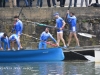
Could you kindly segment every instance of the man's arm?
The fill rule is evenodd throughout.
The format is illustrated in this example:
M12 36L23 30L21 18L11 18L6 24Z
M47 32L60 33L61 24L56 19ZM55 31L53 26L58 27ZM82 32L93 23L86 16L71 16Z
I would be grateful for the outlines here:
M49 34L50 37L56 44L57 42L53 37L51 34Z
M63 19L62 23L63 21L62 30L64 28L66 23L65 22Z
M75 19L77 17L73 16L71 17L69 13L69 10L67 10L67 15L68 13L67 18L70 19Z
M58 47L58 44L56 40L55 40L51 34L50 33L50 37L56 44Z
M64 28L66 23L65 22L61 17L62 24L63 24L61 28L59 29L62 30Z

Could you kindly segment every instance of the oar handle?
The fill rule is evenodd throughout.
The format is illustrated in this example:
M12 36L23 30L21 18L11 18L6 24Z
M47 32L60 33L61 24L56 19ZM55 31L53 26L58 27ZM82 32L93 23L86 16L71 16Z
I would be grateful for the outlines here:
M48 44L52 46L57 47L57 44L54 44L50 42L45 42Z

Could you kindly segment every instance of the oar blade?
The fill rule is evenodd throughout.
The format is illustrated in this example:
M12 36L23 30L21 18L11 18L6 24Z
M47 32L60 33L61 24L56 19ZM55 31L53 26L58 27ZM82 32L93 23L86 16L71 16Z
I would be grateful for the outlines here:
M83 33L77 33L81 36L88 37L88 38L92 38L93 36L91 34Z
M90 61L94 62L95 61L95 57L88 55L84 55L84 57Z

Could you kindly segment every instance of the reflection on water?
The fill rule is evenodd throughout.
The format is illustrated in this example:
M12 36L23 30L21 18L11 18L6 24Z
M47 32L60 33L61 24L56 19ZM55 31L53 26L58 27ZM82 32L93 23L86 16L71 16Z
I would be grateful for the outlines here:
M34 62L18 63L0 63L0 75L100 75L100 64L96 64L91 62L80 61L82 62L73 61L69 62L70 61L65 62L61 61L62 62Z
M100 63L95 63L95 75L100 75Z

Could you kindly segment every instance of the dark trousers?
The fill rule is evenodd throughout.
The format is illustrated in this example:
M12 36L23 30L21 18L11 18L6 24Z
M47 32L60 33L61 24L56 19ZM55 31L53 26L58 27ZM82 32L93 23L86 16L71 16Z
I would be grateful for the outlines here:
M89 0L89 6L91 4L92 0Z
M89 4L91 4L92 0L89 0ZM97 4L98 2L99 4L98 0L95 0Z
M34 0L28 0L28 3L31 8L32 6L32 1Z
M37 0L37 6L38 6L42 7L43 3L42 0Z
M5 0L0 0L0 7L5 7Z
M51 0L47 0L48 7L51 7L51 3L50 2ZM53 6L56 5L55 0L52 0L52 2Z
M67 0L63 0L63 6L65 6L65 1Z
M74 0L74 7L77 7L77 0ZM69 0L69 7L72 6L72 0Z
M96 0L96 3L99 3L98 0Z
M65 4L65 0L60 0L60 7L64 7Z

